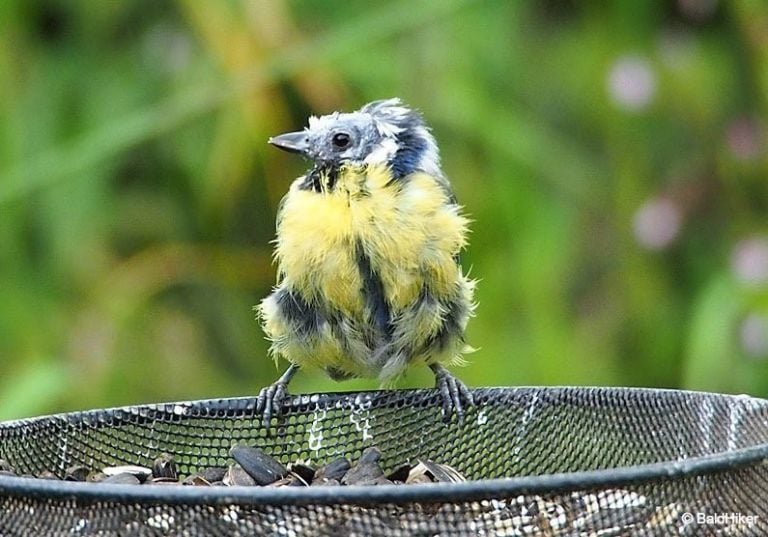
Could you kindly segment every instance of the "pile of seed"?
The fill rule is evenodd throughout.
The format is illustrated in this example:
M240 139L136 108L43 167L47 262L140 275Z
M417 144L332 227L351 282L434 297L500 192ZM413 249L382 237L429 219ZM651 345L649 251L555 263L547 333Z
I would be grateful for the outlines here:
M256 447L238 445L229 450L234 462L225 467L211 467L190 475L180 475L174 456L164 452L155 459L151 467L132 465L111 466L95 470L79 464L66 469L63 479L68 481L137 485L246 486L268 486L272 487L295 486L371 485L428 483L465 481L464 477L452 467L425 459L417 459L415 463L406 463L399 465L389 473L385 473L380 464L382 454L378 448L370 447L363 451L359 459L353 464L346 458L339 458L318 467L299 461L286 466ZM19 476L8 462L0 459L0 475ZM45 471L36 476L26 475L20 476L56 480L62 478L50 471Z
M698 534L699 530L716 531L718 535L751 535L751 528L739 522L703 527L694 522L687 522L685 515L696 511L695 507L674 503L659 505L642 494L624 489L611 489L598 492L575 492L549 497L529 495L456 504L450 502L412 507L389 505L376 507L354 506L350 508L318 512L314 520L318 524L307 530L305 513L286 513L286 517L265 522L259 510L249 512L236 506L222 507L218 514L219 520L235 529L241 525L246 529L269 523L275 535L299 535L291 528L302 528L302 535L350 535L362 528L369 528L371 533L406 535L433 535L435 520L449 521L473 534L490 536L581 535L615 536L641 534ZM5 461L0 458L0 475L85 482L142 485L241 486L284 487L406 484L466 481L462 475L449 466L425 459L417 459L415 463L405 463L386 474L380 466L381 452L375 447L367 448L354 464L342 457L318 467L298 461L285 466L256 447L238 445L229 450L234 461L225 467L207 468L195 474L182 476L172 455L160 454L150 467L131 465L112 466L95 470L82 466L69 467L62 478L51 472L44 472L36 476L19 474ZM141 520L125 520L125 533L140 532L147 528L182 534L200 534L198 525L207 523L193 518L183 523L175 518L172 509L165 511L160 508L145 512ZM83 518L71 532L78 533L89 523Z

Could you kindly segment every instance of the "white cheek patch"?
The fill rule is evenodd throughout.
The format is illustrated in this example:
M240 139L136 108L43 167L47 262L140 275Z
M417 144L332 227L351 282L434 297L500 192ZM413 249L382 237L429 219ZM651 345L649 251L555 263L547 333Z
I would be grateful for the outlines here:
M392 159L398 150L398 146L396 141L390 138L384 138L364 160L364 163L369 164L386 164Z

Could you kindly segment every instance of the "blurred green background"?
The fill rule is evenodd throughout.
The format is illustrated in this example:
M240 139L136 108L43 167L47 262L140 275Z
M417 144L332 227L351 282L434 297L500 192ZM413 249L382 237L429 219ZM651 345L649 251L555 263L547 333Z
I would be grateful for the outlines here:
M98 2L69 0L3 0L0 4L0 418L8 418L102 406L253 394L277 376L252 308L274 285L271 246L277 202L308 164L266 145L268 136L303 127L309 114L354 109L373 99L397 96L424 112L440 143L445 169L474 224L464 263L479 280L477 316L469 327L469 342L480 349L458 373L469 385L619 385L688 388L768 396L768 163L765 149L768 102L768 5L762 0L706 0L585 2L545 0L420 2L203 0ZM376 381L360 380L337 384L317 372L303 372L291 383L292 392L376 388ZM432 385L428 371L414 371L400 386Z

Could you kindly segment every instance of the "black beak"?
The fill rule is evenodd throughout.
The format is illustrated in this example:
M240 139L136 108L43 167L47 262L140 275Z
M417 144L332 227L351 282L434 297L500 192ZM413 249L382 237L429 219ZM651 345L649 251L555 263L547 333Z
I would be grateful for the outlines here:
M309 148L309 140L306 131L295 132L287 133L272 137L267 142L280 149L291 152L307 155Z

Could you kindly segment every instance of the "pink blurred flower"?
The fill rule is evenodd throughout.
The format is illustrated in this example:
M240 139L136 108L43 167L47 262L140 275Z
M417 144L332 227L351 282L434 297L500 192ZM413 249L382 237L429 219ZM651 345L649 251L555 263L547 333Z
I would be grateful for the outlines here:
M742 118L732 121L727 129L726 136L726 142L729 149L735 158L741 161L750 161L759 157L763 150L763 133L760 124L755 120L748 118Z
M677 204L668 198L658 197L646 201L635 213L633 221L633 228L636 239L639 244L650 250L661 250L669 246L678 236L681 228L682 220L681 210Z
M609 93L614 102L621 108L630 111L638 111L647 107L652 101L655 95L657 82L655 73L649 61L643 57L630 55L621 57L615 61L609 72L607 83Z
M752 313L747 316L741 323L739 330L739 337L741 346L744 353L753 358L764 358L768 357L768 316Z
M737 278L744 283L752 285L764 285L768 280L768 239L761 237L754 237L739 241L735 246L731 255L731 266L734 273Z

